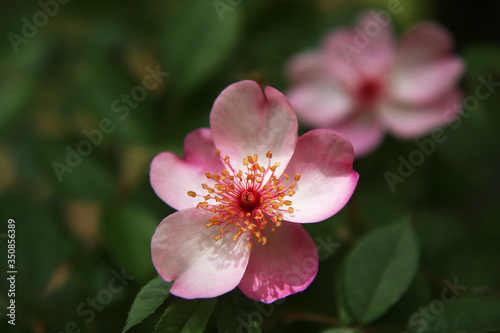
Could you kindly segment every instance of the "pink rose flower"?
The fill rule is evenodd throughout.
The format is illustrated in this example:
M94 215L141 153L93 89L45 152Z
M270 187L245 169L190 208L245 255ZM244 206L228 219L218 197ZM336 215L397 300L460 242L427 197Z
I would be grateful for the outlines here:
M404 37L396 47L392 30L386 18L372 10L361 16L354 29L338 29L327 35L320 50L306 51L292 58L288 65L288 74L294 84L287 95L300 120L313 127L326 128L333 128L348 138L354 146L356 157L363 156L373 151L381 142L387 130L398 138L407 139L418 137L453 120L459 114L462 97L456 84L464 70L464 63L461 58L451 54L453 43L451 36L443 27L433 23L423 23L417 26Z
M186 299L215 297L238 287L251 299L268 303L305 289L315 277L318 269L318 256L315 244L300 223L318 222L328 218L339 211L349 200L356 186L359 175L352 168L354 156L352 145L343 136L329 129L314 130L298 138L296 116L284 95L272 87L266 87L264 93L255 81L241 81L228 86L216 99L210 115L211 128L202 128L187 134L184 145L184 158L169 152L159 153L152 162L150 173L151 186L160 198L178 211L165 218L157 228L151 243L153 265L165 281L175 280L170 292Z

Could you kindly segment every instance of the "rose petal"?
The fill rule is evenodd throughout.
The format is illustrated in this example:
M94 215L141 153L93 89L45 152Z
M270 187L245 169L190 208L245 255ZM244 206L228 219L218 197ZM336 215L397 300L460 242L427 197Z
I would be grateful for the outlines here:
M285 220L293 222L307 223L321 221L330 217L339 211L349 200L356 186L359 176L352 168L354 156L352 145L348 140L335 131L327 129L317 129L302 135L298 140L295 152L285 172L290 177L290 181L284 183L285 186L294 179L295 174L300 174L300 178L293 189L297 192L290 198L294 211L291 215L287 212L283 214Z
M357 21L355 29L356 37L355 44L361 52L353 59L357 61L356 65L362 68L364 72L376 72L385 71L394 58L395 54L394 37L390 21L390 17L384 17L380 14L382 11L371 10L361 14Z
M462 59L451 55L450 52L453 44L450 35L440 26L430 23L426 23L417 27L402 40L391 75L391 86L388 90L392 96L402 102L421 105L432 102L437 98L453 89L464 70L465 65Z
M353 67L353 57L360 52L354 45L354 32L349 29L342 28L340 29L336 29L326 37L323 43L323 47L325 54L325 70L329 76L351 90L355 89L362 74L355 65Z
M324 81L296 86L287 94L290 102L297 113L300 120L305 123L315 127L328 127L333 126L344 118L352 111L353 105L350 95L343 90L338 84Z
M354 115L339 125L334 127L333 129L341 134L349 140L354 148L355 158L361 158L371 153L380 145L384 138L384 128L374 113L360 113Z
M395 51L393 33L390 24L383 19L375 10L361 14L354 29L337 29L326 38L324 42L324 49L329 56L328 61L328 68L333 77L349 87L351 90L355 90L360 81L364 77L378 77L383 76L394 57Z
M151 246L153 263L159 275L166 281L175 281L169 292L173 294L187 299L216 297L233 289L238 285L245 271L250 255L250 250L247 246L249 237L240 236L235 243L232 238L236 230L223 236L220 240L214 242L214 236L221 234L216 226L208 228L205 225L214 214L201 209L189 208L175 213L167 217L160 223L153 236Z
M322 53L318 51L304 51L291 58L287 64L287 72L290 79L296 82L307 81L311 79L316 79L319 75L319 77L323 76L324 72L323 67L323 61L324 61Z
M235 83L224 89L215 102L210 115L210 120L213 138L216 146L221 151L221 157L229 156L231 166L236 170L247 171L243 164L243 158L249 155L257 154L259 158L264 159L268 151L272 152L273 160L282 163L275 174L280 176L292 155L297 139L297 132L298 128L296 116L290 104L282 93L271 87L266 87L264 93L256 82L247 80Z
M422 64L449 54L452 50L453 46L453 41L451 36L446 29L436 23L426 22L416 26L402 38L395 60L397 66L404 68Z
M161 153L153 159L150 170L150 182L156 194L165 202L170 206L178 210L195 207L197 203L204 200L200 197L193 198L187 195L187 191L198 191L203 194L201 183L207 183L206 172L214 173L219 172L224 168L220 160L217 156L215 147L209 129L205 128L201 128L189 133L186 137L184 144L184 151L185 157L181 158L172 153L168 152Z
M266 232L267 242L264 246L254 240L249 262L245 273L239 285L242 292L248 297L254 300L269 303L294 293L300 292L307 288L314 279L318 270L318 253L314 242L300 224L291 223L283 221L281 226L277 228L274 233Z
M458 90L454 90L436 102L426 106L411 106L393 102L387 102L381 105L380 110L380 114L385 125L395 136L406 139L418 137L424 135L431 130L444 125L454 119L461 110L462 96Z

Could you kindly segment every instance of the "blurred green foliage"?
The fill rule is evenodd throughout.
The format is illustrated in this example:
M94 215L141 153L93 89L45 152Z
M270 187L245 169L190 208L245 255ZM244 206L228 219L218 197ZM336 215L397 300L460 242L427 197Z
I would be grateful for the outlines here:
M157 275L150 261L149 242L157 224L173 210L156 197L148 182L149 162L161 150L182 154L183 137L195 128L208 126L208 116L214 99L229 83L248 78L284 91L288 88L283 65L294 52L317 46L322 36L333 27L351 24L356 14L368 5L384 9L388 1L268 0L219 1L229 6L222 12L209 0L150 1L42 1L0 3L0 25L4 38L0 46L0 239L2 273L7 271L7 219L16 220L16 327L8 324L6 315L0 318L1 332L121 332L129 309L140 288ZM370 324L368 332L401 332L407 328L411 315L441 295L445 280L457 280L467 287L464 298L449 306L427 332L449 332L439 328L463 312L473 311L476 317L466 316L453 324L467 332L489 332L499 328L494 325L474 326L474 320L490 320L498 314L500 290L500 192L498 130L500 123L500 93L494 90L470 116L461 118L461 123L444 129L448 138L392 193L384 178L384 171L397 172L399 155L406 157L418 147L411 141L399 141L388 136L376 153L354 163L361 176L356 192L342 212L323 223L307 226L313 240L330 237L341 246L321 262L319 275L307 291L290 297L262 315L264 332L359 332L353 329L328 330L351 321L345 307L343 259L365 235L410 215L420 250L420 268L407 290L390 310ZM399 35L421 20L436 20L447 26L456 37L458 50L468 65L462 84L466 96L473 95L481 77L500 81L500 47L494 13L498 13L498 3L489 2L483 7L464 2L402 0L403 12L392 19ZM243 304L237 290L215 302L194 304L171 297L150 317L129 332L152 332L167 306L171 313L192 306L202 313L209 332L217 332L217 313L252 313L252 303ZM4 310L8 304L6 278L0 280L0 305ZM123 269L132 279L122 281L115 294L110 284ZM157 71L155 88L144 89L144 78ZM46 23L30 28L28 22L42 23L46 12ZM464 19L462 7L474 21ZM227 327L238 327L233 320Z

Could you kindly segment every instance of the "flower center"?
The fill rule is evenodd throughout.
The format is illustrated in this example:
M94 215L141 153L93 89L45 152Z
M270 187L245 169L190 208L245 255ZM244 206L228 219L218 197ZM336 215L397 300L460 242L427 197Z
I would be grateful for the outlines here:
M358 102L361 107L371 108L375 104L379 97L382 91L382 84L379 80L372 78L365 78L359 87L357 93Z
M239 200L240 204L242 210L246 212L251 212L260 205L260 197L259 193L251 191L245 190L241 195Z
M284 212L293 213L292 202L284 197L291 197L296 193L293 189L300 178L300 174L295 175L294 181L285 186L283 182L290 179L284 172L279 178L275 176L275 172L280 163L271 164L272 154L269 150L266 155L268 162L267 167L259 165L257 154L243 158L243 163L246 168L245 173L241 170L235 171L230 164L228 155L223 160L227 168L221 171L222 175L206 173L206 178L213 181L213 187L202 184L203 189L207 191L207 195L199 195L192 191L187 192L190 197L203 197L204 201L199 203L197 207L214 213L206 227L219 226L220 236L214 236L215 241L219 240L224 235L237 229L233 241L246 232L250 232L250 242L247 247L252 247L253 235L259 243L266 244L267 238L263 235L266 228L272 232L281 225ZM217 151L219 157L221 152Z

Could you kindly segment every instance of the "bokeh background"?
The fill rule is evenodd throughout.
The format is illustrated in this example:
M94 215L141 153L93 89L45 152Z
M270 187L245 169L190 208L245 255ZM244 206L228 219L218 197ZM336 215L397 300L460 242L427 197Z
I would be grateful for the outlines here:
M121 332L130 306L141 287L156 275L150 259L150 239L158 223L173 210L156 197L149 184L148 173L151 159L162 150L182 154L183 138L193 129L209 126L208 117L213 101L228 84L248 78L284 91L288 86L284 66L287 59L300 50L318 46L322 37L333 27L353 25L356 15L366 8L387 9L388 0L347 1L219 0L229 8L220 15L211 0L181 1L40 1L0 2L0 207L0 332ZM264 322L263 332L317 332L334 324L337 317L334 282L340 261L356 241L370 230L409 215L419 239L421 267L408 293L385 315L371 326L370 332L402 332L411 313L440 294L443 280L457 278L473 294L500 295L500 154L498 129L500 125L500 92L494 91L455 129L445 126L446 140L392 192L383 174L387 171L397 173L400 155L407 158L417 147L413 141L401 141L388 136L377 151L353 164L362 177L350 203L337 215L323 223L306 226L313 239L330 236L340 246L321 264L318 277L306 292L286 298ZM499 1L401 0L402 12L391 17L398 37L421 20L435 20L448 28L456 40L456 52L466 60L467 69L461 83L465 96L474 96L479 76L500 82L500 31L498 27ZM16 220L17 279L16 284L16 326L9 325L4 314L7 304L7 219ZM123 270L133 277L91 314L91 300L108 288L111 280ZM152 332L161 314L160 310L130 332ZM94 135L95 145L82 147L86 131L95 133L105 118L107 132ZM146 75L159 70L157 85L149 90L140 89ZM80 158L67 156L80 146L89 154ZM211 317L206 331L216 332L216 320ZM35 18L40 26L34 29L24 26ZM127 103L123 98L133 93L140 98ZM44 10L44 3L58 4ZM46 22L40 13L49 11Z

